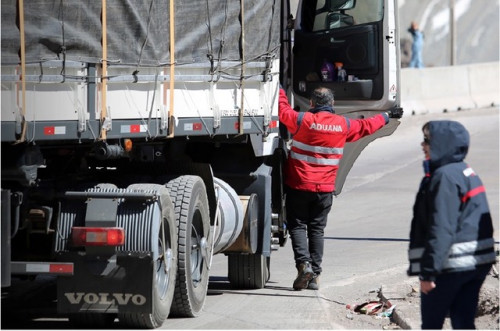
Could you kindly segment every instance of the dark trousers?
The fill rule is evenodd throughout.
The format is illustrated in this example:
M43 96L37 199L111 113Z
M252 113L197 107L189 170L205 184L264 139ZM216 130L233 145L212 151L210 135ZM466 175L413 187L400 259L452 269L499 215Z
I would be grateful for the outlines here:
M450 317L453 329L475 329L475 323L474 323L479 297L480 289L490 269L490 265L486 266L482 266L475 270L449 273L438 276L435 283L436 287L427 294L421 293L421 305L422 329L441 329L448 312Z
M323 254L324 242L324 229L327 223L327 217L331 209L333 197L331 193L324 193L300 191L288 188L286 198L287 226L290 234L296 267L307 261L312 263L313 272L320 274L322 270L321 266Z

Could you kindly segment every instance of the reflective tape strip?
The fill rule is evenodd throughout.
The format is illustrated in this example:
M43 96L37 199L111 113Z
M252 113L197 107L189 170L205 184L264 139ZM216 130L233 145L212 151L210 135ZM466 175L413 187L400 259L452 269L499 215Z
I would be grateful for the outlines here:
M410 249L408 255L409 253L409 259L417 259L422 257L423 256L424 248L412 248L414 249Z
M452 245L451 249L450 250L450 255L461 255L467 253L474 253L472 252L483 250L487 248L491 248L494 247L494 239L492 238L487 238L489 239L485 239L478 241L472 241L459 243Z
M444 269L455 268L453 269L475 267L473 266L494 262L496 259L496 255L493 251L480 254L474 254L477 252L486 249L494 247L494 238L488 238L478 241L472 241L453 244L451 248L450 248L448 257L444 264ZM421 247L410 249L408 253L410 260L418 260L423 256L424 248ZM411 262L411 271L420 272L420 262Z
M447 260L444 265L444 269L466 269L475 267L475 266L492 263L496 261L496 252L490 252L486 254L476 255L470 255L453 258ZM412 262L410 265L410 271L413 273L420 273L421 269L421 265L420 262Z
M418 262L414 262L416 263L411 263L410 267L410 271L414 273L420 273L421 269L420 271L420 263Z
M456 243L452 245L449 251L449 256L456 255L471 254L477 251L480 251L485 249L494 247L494 238L486 238L488 239L483 239L479 241L472 241L466 242ZM409 259L417 259L422 257L424 252L423 246L418 248L414 248L409 250Z
M147 132L148 126L143 124L134 124L130 125L121 125L120 128L120 133L134 133Z
M463 170L463 174L467 177L469 177L475 175L475 173L473 169L469 167Z
M64 262L60 263L42 262L11 262L11 270L12 274L46 274L69 275L73 275L74 271L74 267L73 263Z
M50 264L26 264L26 272L31 273L46 273L50 272Z
M343 153L343 148L326 147L320 146L314 146L305 144L295 140L292 141L292 146L299 148L299 149L311 152L318 153L327 154L338 155L342 155Z
M485 192L485 190L484 186L480 186L476 188L472 190L471 190L465 194L462 198L462 202L466 202L469 199L473 197L478 194Z
M202 123L185 123L184 126L184 130L187 131L198 131L202 130Z
M496 258L495 252L489 252L489 253L477 255L469 255L457 257L449 258L446 262L444 266L445 269L454 268L463 268L472 267L478 265L494 262Z
M335 159L315 158L316 157L300 154L293 151L291 151L290 156L290 157L297 160L315 164L324 165L330 165L334 166L339 164L340 160L341 159Z
M66 134L66 127L64 126L46 126L48 127L44 127L44 135L61 135Z

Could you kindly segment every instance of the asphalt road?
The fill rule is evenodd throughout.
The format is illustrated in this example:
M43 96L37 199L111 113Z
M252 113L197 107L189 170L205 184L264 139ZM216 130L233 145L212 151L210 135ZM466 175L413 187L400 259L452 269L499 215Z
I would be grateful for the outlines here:
M291 285L296 275L290 243L273 253L271 259L271 276L266 288L259 290L230 290L227 278L227 258L223 255L216 255L210 273L211 277L206 302L201 315L195 318L169 318L161 328L166 329L380 329L381 321L365 315L347 318L345 304L361 303L372 297L381 286L406 281L408 237L414 199L422 174L421 127L427 121L437 119L452 119L462 122L471 134L471 147L467 160L481 177L485 185L496 228L495 237L498 242L499 197L499 108L488 108L441 114L406 116L401 120L401 125L392 136L381 138L369 145L357 160L348 177L341 195L334 199L334 204L325 233L325 253L319 291L293 291ZM67 320L55 317L48 308L45 312L42 302L40 307L42 312L36 316L24 313L16 315L2 315L2 328L37 329L64 329L69 327ZM46 286L36 290L43 296Z
M488 108L449 113L405 116L400 126L392 136L379 139L366 148L356 162L349 175L343 191L335 200L325 233L325 254L319 291L293 291L291 287L296 274L290 243L271 255L271 278L265 289L246 291L230 291L226 278L227 272L225 255L216 256L212 267L210 287L203 313L197 318L168 319L161 329L316 329L377 328L379 322L368 316L363 321L346 318L346 304L359 303L369 298L380 286L406 280L408 238L414 198L422 175L421 127L427 121L437 119L452 119L463 123L471 134L471 147L467 160L483 180L495 223L495 237L498 242L499 198L499 108Z

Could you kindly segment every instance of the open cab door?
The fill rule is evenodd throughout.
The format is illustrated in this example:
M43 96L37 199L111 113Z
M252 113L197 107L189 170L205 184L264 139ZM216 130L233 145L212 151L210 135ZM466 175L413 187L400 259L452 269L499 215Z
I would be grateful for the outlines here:
M397 0L300 0L298 7L294 30L292 89L294 106L302 111L307 111L309 107L309 96L314 89L320 86L328 87L334 91L335 99L334 108L337 114L352 118L366 118L395 107L400 107L400 89L399 79L400 67ZM367 144L375 139L392 134L399 124L398 120L391 119L390 123L376 133L353 143L346 144L336 180L336 194L340 193L347 175L356 159Z

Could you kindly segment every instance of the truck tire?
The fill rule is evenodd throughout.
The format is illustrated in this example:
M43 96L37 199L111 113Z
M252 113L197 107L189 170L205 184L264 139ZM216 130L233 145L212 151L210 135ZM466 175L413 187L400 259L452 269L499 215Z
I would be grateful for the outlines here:
M228 254L228 277L232 288L241 289L263 289L270 277L270 256L265 256L261 254Z
M174 299L171 310L172 316L185 317L195 317L201 312L206 298L209 277L208 272L208 262L212 253L208 240L210 226L209 207L205 184L199 176L184 175L167 182L167 186L175 207L175 215L177 220L179 244L178 251L178 271Z
M150 247L154 260L152 286L153 291L152 296L152 311L150 314L140 313L126 313L118 314L119 320L128 327L137 328L157 328L161 326L167 318L169 314L175 289L175 282L177 271L177 265L175 261L178 245L176 224L173 204L167 189L163 185L149 184L133 184L126 189L131 190L155 191L159 193L161 210L161 218L152 216L150 228L146 223L142 230L151 229L149 236L145 239L137 237L129 240L144 240L149 242L144 244Z

